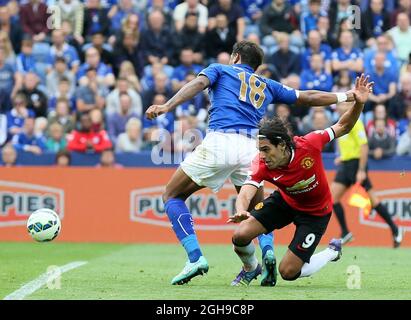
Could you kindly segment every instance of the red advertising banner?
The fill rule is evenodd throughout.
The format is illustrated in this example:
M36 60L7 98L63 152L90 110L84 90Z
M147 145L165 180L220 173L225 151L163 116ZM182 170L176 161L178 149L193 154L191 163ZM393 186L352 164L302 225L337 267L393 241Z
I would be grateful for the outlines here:
M30 213L41 207L48 207L57 211L62 220L62 231L56 241L76 242L165 243L177 243L165 213L161 197L164 188L175 169L155 168L134 168L112 169L90 168L30 168L0 168L0 241L32 241L24 226ZM217 194L205 189L193 195L186 203L193 215L198 236L202 243L230 243L232 233L236 225L226 223L227 217L233 213L236 193L232 185L228 184ZM407 231L411 231L411 178L399 172L371 172L370 175L375 189L394 216L395 221ZM374 211L369 214L364 214L361 209L350 207L347 203L347 195L343 202L346 212L348 224L355 237L354 245L381 246L392 246L392 238L388 228ZM276 232L276 243L289 244L295 227L291 225ZM330 238L340 236L340 231L334 216L322 241L324 245ZM265 189L267 195L276 188L266 182ZM411 237L405 234L404 246L411 246ZM334 176L335 172L328 172L329 182Z

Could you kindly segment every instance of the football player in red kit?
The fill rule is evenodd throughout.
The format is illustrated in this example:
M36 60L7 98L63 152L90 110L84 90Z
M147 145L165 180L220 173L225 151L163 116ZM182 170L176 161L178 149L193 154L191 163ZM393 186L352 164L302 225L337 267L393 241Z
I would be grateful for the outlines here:
M279 266L279 272L284 280L293 280L311 275L319 270L329 262L338 260L341 255L341 241L333 239L325 250L313 255L316 248L329 223L333 206L332 199L322 161L321 152L325 144L348 133L359 118L369 94L372 90L373 83L368 83L368 77L361 76L356 81L353 91L356 101L352 107L343 115L336 124L324 130L315 131L301 137L291 137L285 124L278 118L264 120L260 123L258 139L259 155L254 161L251 174L241 189L236 204L236 214L229 218L228 222L241 222L233 237L234 249L244 264L242 270L231 285L247 284L258 275L254 271L259 269L259 264L254 254L255 249L252 240L262 233L268 233L276 229L280 229L292 223L296 226L294 236ZM248 205L263 181L268 181L277 186L278 190L256 206L251 212L247 212Z

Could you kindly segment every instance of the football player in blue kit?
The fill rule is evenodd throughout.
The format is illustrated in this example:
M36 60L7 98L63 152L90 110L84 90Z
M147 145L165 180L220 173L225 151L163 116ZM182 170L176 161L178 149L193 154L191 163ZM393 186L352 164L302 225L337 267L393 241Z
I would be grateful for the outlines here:
M313 90L301 91L295 90L270 79L259 76L255 72L263 61L264 53L258 45L249 41L241 41L234 45L229 65L212 64L200 72L196 78L185 85L169 100L164 105L151 105L145 113L148 120L171 111L200 92L207 88L210 96L209 120L207 134L202 142L181 164L168 183L162 196L165 206L165 210L177 237L188 255L188 260L182 271L172 279L171 283L180 285L188 282L194 277L208 272L209 265L202 253L194 228L193 220L185 201L190 195L203 188L207 187L217 193L229 177L238 192L248 176L252 160L258 153L256 138L259 122L263 117L269 104L278 103L293 104L303 106L325 106L346 101L355 101L352 92L340 93L330 93ZM273 234L258 237L263 254L263 266L259 266L255 271L255 277L262 273L261 286L274 286L276 281L276 262L273 249ZM262 185L250 205L251 209L264 198ZM238 254L241 255L241 247L237 247ZM242 281L243 285L250 281Z

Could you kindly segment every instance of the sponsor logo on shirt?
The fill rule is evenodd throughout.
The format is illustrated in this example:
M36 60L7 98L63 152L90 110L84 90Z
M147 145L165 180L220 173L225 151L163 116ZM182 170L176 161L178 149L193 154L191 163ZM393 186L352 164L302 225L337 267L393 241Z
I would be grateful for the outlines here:
M314 175L306 180L302 180L298 182L291 187L287 187L286 190L292 194L295 194L302 193L310 191L316 187L318 186L318 180L313 186L309 187L316 179L316 175L314 173Z

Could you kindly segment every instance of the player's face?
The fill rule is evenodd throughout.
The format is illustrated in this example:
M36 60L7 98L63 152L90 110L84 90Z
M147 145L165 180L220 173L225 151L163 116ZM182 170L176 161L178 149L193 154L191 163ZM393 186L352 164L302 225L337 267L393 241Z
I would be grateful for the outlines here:
M265 139L260 139L259 142L259 153L260 157L266 164L269 170L274 169L280 166L284 161L285 154L284 150L285 148L283 144L280 144L276 146L273 145L269 140Z

